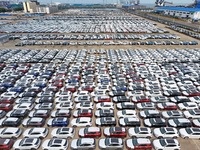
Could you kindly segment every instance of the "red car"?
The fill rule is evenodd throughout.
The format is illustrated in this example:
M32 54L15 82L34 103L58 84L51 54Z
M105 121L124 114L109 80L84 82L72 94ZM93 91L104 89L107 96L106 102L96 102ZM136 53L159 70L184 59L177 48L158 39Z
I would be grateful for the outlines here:
M11 104L6 104L2 103L1 105L0 103L0 110L9 111L13 109L13 105Z
M150 102L152 101L148 98L150 97L142 96L135 96L137 97L132 97L132 101L135 103L141 103L146 102Z
M196 96L200 96L200 91L196 90L187 90L182 92L184 96L192 97Z
M66 87L65 90L68 91L72 92L72 93L76 92L76 87L74 86L68 86L70 87Z
M114 137L125 138L127 136L126 129L123 127L108 127L104 129L104 135L107 137Z
M101 129L97 127L89 127L87 128L83 128L79 130L79 136L81 137L94 138L98 137L96 138L101 137Z
M134 139L130 139L126 140L126 146L128 150L152 150L152 148L151 141L149 139L145 138L132 138Z
M4 103L5 104L13 104L15 101L16 100L12 97L3 97L1 98L0 99L0 104Z
M57 81L54 82L50 85L52 86L56 86L58 88L62 88L63 86L63 82Z
M93 92L94 88L91 86L84 86L79 88L81 89L79 90L84 91Z
M171 102L167 102L165 103L158 103L157 105L157 109L162 110L177 110L178 108L176 104Z
M10 139L0 139L0 150L10 150L12 147L14 143L14 140Z
M94 99L94 101L98 103L101 102L111 102L111 98L108 96L96 96Z
M88 109L82 109L78 110L74 111L74 112L73 116L77 118L78 117L92 117L93 115L92 110Z

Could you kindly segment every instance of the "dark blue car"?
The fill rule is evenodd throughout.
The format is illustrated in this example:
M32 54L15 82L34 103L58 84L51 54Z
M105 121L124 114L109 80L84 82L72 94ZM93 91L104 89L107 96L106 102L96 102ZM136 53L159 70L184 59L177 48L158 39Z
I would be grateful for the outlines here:
M52 122L52 125L50 126L55 127L59 127L68 126L69 122L69 119L65 117L57 117L59 118L54 118Z

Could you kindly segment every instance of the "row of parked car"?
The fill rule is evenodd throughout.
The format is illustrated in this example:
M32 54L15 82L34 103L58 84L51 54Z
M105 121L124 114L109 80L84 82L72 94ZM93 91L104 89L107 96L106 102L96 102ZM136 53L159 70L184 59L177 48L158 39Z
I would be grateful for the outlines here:
M198 42L196 41L179 41L175 40L161 41L136 41L132 42L128 41L124 42L125 41L106 41L102 42L94 41L76 42L72 41L54 41L56 42L48 41L44 41L28 40L24 40L15 44L15 46L19 46L36 45L68 45L72 46L77 45L198 45Z
M14 35L16 34L10 36L10 40L18 39L23 40L138 40L155 39L180 39L180 37L176 35L172 34L113 34L115 35L111 34L79 34L81 35L75 34L65 34L67 35L59 34L48 34L44 35L36 34L29 34L23 35L25 34L18 35Z
M103 150L107 149L112 150L135 149L142 149L151 150L154 145L155 150L164 149L162 148L175 149L180 150L180 146L179 142L175 139L157 139L152 142L152 145L150 140L145 138L138 138L128 139L124 142L122 138L108 138L100 139L97 145L95 138L85 138L73 139L70 146L69 147L69 143L66 138L54 138L46 140L42 143L41 139L37 138L26 138L18 140L14 143L15 142L11 139L0 139L0 142L4 145L4 149L8 150L13 147L15 150L20 149L28 149L37 150L42 144L42 149L45 150L51 150L56 149L63 150L67 150L68 148L72 150L79 150L84 149L95 150L98 144L98 148Z
M8 49L2 49L0 52L0 62L8 62L6 63L15 62L24 62L36 63L65 62L77 62L76 56L79 51L81 52L85 52L89 54L99 54L99 55L95 57L93 61L105 62L106 63L117 62L140 63L151 63L155 62L162 63L187 63L191 62L195 63L199 63L200 59L199 60L200 55L199 50L198 48L195 49L178 49L174 50L166 49L119 49L116 50L112 49L107 50L103 49L92 49L88 50L84 49L74 50L70 50L66 49L62 50L55 49L53 50L45 49L41 50L25 49L18 49L14 50ZM89 60L85 55L84 59L80 59L77 61L83 62L88 62ZM108 57L108 53L112 52L114 57ZM118 53L123 54L123 57L119 55L118 54Z
M163 24L169 25L168 28L169 28L176 31L187 35L194 38L199 39L200 39L200 37L199 28L190 26L183 24L172 21L171 21L168 19L166 19L150 15L146 14L145 15L141 13L136 13L136 15L141 16L141 17L149 19L155 21L159 22ZM135 14L134 12L130 11L131 13Z
M136 17L132 17L132 19L126 19L126 17L123 19L118 19L117 17L113 17L113 19L109 20L105 20L101 17L93 16L93 19L90 20L90 19L86 17L82 18L82 20L71 20L65 19L61 20L59 19L45 20L41 18L37 20L30 20L19 22L15 24L3 25L0 28L0 32L5 33L168 33L168 31L164 29L159 28L150 22L144 19Z

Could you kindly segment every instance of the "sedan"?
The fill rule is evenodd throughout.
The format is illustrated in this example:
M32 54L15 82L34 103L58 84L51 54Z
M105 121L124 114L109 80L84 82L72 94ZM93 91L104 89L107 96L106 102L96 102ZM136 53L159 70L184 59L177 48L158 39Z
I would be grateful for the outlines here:
M136 117L137 115L135 110L122 110L117 112L117 117L120 118L125 118L128 117L126 118L131 117Z
M126 127L127 126L140 126L140 120L137 118L120 118L119 121L119 125L122 126Z
M69 119L65 117L55 117L57 118L52 118L48 120L47 125L53 127L59 127L68 126L69 122Z
M123 140L120 138L106 138L104 139L100 139L99 142L99 148L102 150L108 149L111 150L117 150L115 149L119 150L121 149L122 150L123 150L124 146L123 144Z
M74 127L79 127L86 126L87 127L92 126L92 119L89 117L79 117L81 118L76 118L71 120L71 126Z
M128 150L134 149L135 150L141 150L139 149L143 150L141 149L147 150L151 150L152 149L152 145L150 140L145 138L134 138L132 139L127 139L126 141L126 145Z
M53 139L48 139L43 142L42 147L43 150L67 150L68 146L68 142L67 139L57 138L51 138Z
M75 129L74 128L62 127L60 128L56 128L52 130L51 135L52 138L73 138L75 134Z
M125 138L127 136L126 129L123 127L108 127L104 129L104 135L107 137L116 137Z
M166 150L180 150L181 148L180 149L180 145L178 141L179 140L173 139L157 139L153 141L153 146L155 150L161 150L159 149Z
M96 126L116 126L116 119L113 117L100 117L102 118L97 118L96 121Z
M165 127L166 125L165 119L161 118L151 118L147 119L144 119L144 125L148 127Z
M96 138L97 136L97 138L101 137L101 129L97 127L86 127L88 128L83 128L79 130L79 135L80 137L89 138Z
M184 138L185 139L191 138L192 139L200 139L200 129L198 128L190 127L186 127L188 128L181 128L179 131L180 137Z
M191 127L192 125L191 121L189 119L183 118L173 118L175 119L170 119L168 120L168 124L170 127L174 127L178 128L183 127Z
M71 150L95 150L96 148L96 142L94 138L80 138L78 139L73 139L71 143L71 148L70 146Z
M0 149L3 150L8 150L12 149L14 142L14 140L12 139L0 139Z
M95 116L98 117L114 117L114 111L109 109L105 109L101 110L96 110L95 112Z
M0 137L3 138L9 138L16 139L21 135L23 130L20 128L10 127L6 127L8 128L1 128L0 131Z
M23 136L26 138L35 138L39 137L40 139L44 139L48 134L48 129L46 128L40 128L36 127L38 128L33 128L27 129L24 131Z
M88 109L82 109L74 111L73 116L77 118L78 117L92 117L93 115L92 110Z
M128 132L130 137L134 138L138 137L142 138L141 137L147 138L151 138L152 136L151 129L147 127L136 127L134 128L129 128Z
M114 107L114 106L113 102L103 102L101 103L97 103L96 105L96 109L112 109L113 111Z
M20 150L18 149L22 150L25 149L23 150L27 149L36 150L40 147L41 143L41 140L38 138L22 138L24 139L19 139L14 143L13 148L16 150Z
M32 118L28 118L23 120L22 125L25 127L41 127L45 125L46 120L43 118L38 117L34 117Z
M155 128L153 131L153 133L156 138L176 138L180 135L178 135L178 130L176 128L168 127L162 127L160 128Z

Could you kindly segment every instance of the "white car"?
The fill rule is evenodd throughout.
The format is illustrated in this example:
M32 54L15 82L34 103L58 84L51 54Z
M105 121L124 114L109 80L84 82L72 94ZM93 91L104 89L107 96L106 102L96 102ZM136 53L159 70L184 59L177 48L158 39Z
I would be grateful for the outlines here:
M127 149L140 149L151 150L152 148L151 141L149 139L145 138L135 138L131 139L127 139L126 142Z
M147 127L136 127L134 128L129 128L128 132L130 137L135 138L135 137L144 138L151 138L152 136L151 129Z
M184 103L179 103L178 106L180 110L191 110L198 109L199 108L197 104L198 103L192 102L182 102Z
M90 92L86 91L76 91L78 92L74 92L73 95L74 97L81 96L90 96Z
M186 110L188 111L184 111L183 113L186 118L191 119L196 119L200 118L200 110Z
M155 108L155 104L151 102L145 102L143 103L138 103L136 106L138 110L149 109L154 109Z
M52 130L51 135L52 138L73 138L75 134L75 129L74 128L64 127L59 127L61 128L56 128Z
M120 118L127 118L132 117L133 118L137 117L137 114L135 110L119 110L117 113L117 117Z
M22 138L24 139L19 139L14 143L13 148L15 150L27 150L27 149L31 150L35 150L39 149L39 148L41 144L41 140L38 138Z
M71 126L74 127L85 127L86 126L87 127L92 126L92 119L89 117L79 117L81 118L76 118L71 120Z
M200 139L200 128L198 128L190 127L192 128L188 127L187 128L183 128L179 129L180 138L181 137L185 139L191 138L192 139Z
M97 127L88 127L86 128L81 128L79 131L79 135L80 137L84 137L88 135L95 135L95 133L97 137L101 136L101 128Z
M16 104L13 108L13 109L24 110L22 109L32 110L34 108L34 104L30 103L19 103L21 104Z
M114 107L114 103L112 102L104 102L100 103L97 103L96 105L96 109L99 109L97 110L102 109L112 109L113 111Z
M9 127L5 128L0 128L0 137L3 138L11 138L16 139L21 135L23 130L20 128L12 127Z
M62 102L57 104L56 105L56 109L64 109L67 110L65 109L70 109L70 110L74 108L74 103L72 102Z
M73 139L71 142L71 147L70 145L71 150L95 150L96 146L96 142L94 138L81 138L77 139Z
M123 144L123 140L120 138L107 138L103 139L100 139L99 142L99 148L103 150L103 149L116 150L121 150L119 149L123 150L124 145Z
M102 96L95 96L94 98L94 102L98 103L99 102L107 101L111 101L111 100L110 96L104 95L100 95Z
M93 96L97 96L106 95L107 91L108 90L96 90L92 92L91 95L91 96L95 97Z
M160 149L165 150L180 150L181 148L179 143L178 140L174 139L157 139L153 141L153 146L155 150L162 150Z
M43 150L67 150L68 146L68 142L67 139L57 138L51 138L53 139L48 139L43 142L42 147Z
M62 97L59 97L55 98L55 103L57 104L58 103L67 102L71 102L72 100L72 96L66 96Z
M178 130L176 128L168 127L161 127L159 128L155 128L153 131L153 133L156 138L176 138L180 135L178 135Z
M141 96L145 95L144 92L145 91L139 90L133 90L135 91L131 91L127 92L127 96L130 97Z
M72 96L72 93L69 91L59 91L61 92L57 92L55 95L55 97L59 97Z
M46 128L42 128L36 127L38 128L33 128L27 129L24 131L23 136L25 138L37 138L44 139L48 134L48 129Z
M184 117L183 112L182 111L174 110L170 110L168 111L164 111L163 110L162 115L165 119L176 118L180 118Z
M83 96L78 96L74 98L74 102L77 102L78 104L78 102L91 101L91 96L85 95Z
M1 98L4 97L9 97L16 98L20 95L19 94L18 92L12 92L8 91L10 92L6 92L2 94L1 93Z
M94 108L94 104L91 102L87 102L89 101L85 102L81 102L76 104L76 109L93 109Z
M154 109L155 110L148 110L150 109L142 111L139 112L139 116L142 118L149 118L156 117L160 117L160 112L159 111Z
M71 115L71 110L65 109L59 109L61 110L56 110L52 111L51 116L51 117L55 118L53 117L70 117Z

